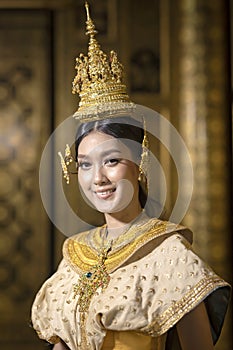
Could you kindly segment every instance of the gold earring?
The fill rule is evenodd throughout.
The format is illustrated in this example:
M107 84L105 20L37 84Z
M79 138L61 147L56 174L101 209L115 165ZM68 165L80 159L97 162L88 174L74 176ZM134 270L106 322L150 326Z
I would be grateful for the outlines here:
M72 173L68 170L68 166L73 162L73 158L71 152L71 150L68 144L66 144L65 153L65 158L63 158L63 156L61 152L58 152L58 154L60 157L61 164L62 168L63 176L66 181L67 184L69 184L70 180L70 173Z
M146 177L146 180L148 176L149 158L149 141L147 136L146 123L144 118L143 116L144 134L142 145L142 151L141 158L139 166L139 173L138 180L140 181L144 181Z

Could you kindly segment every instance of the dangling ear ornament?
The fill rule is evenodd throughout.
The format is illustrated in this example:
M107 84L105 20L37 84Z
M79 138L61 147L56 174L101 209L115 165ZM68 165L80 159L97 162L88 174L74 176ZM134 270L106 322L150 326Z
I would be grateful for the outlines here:
M66 181L67 184L71 183L70 182L70 174L77 174L77 172L72 172L68 170L69 165L74 161L74 159L71 153L71 150L68 144L66 144L65 152L65 156L64 158L61 152L58 152L58 154L60 157L61 164L62 168L63 176Z
M139 166L139 173L138 180L141 181L147 182L148 180L148 176L149 158L149 141L147 136L146 123L144 118L143 117L144 135L144 136L142 144L142 149L141 160Z

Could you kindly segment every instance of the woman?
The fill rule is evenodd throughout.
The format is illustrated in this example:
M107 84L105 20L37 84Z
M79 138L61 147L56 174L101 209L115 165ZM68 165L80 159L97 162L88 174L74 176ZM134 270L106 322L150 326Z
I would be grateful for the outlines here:
M46 281L37 295L32 308L32 319L33 325L39 336L54 345L54 350L101 350L212 350L219 336L226 310L229 296L229 285L213 272L191 249L192 236L190 231L181 226L158 219L149 213L156 206L147 197L146 188L147 162L148 148L146 128L131 118L135 107L126 92L126 87L122 82L122 67L115 52L111 52L109 58L101 49L95 38L96 30L89 14L88 4L86 2L87 18L87 33L90 37L87 57L82 54L76 60L77 74L73 83L73 92L78 93L81 99L76 116L82 123L77 133L76 142L76 157L79 185L88 203L104 215L105 225L80 233L64 242L63 259L56 273ZM62 161L65 179L69 182L69 174L68 167L72 157L68 148L67 156Z
M84 232L65 241L63 252L64 258L57 271L42 287L35 300L32 311L33 324L40 337L54 344L54 349L99 349L118 350L122 349L143 350L155 349L212 350L220 332L229 294L228 284L221 279L192 252L190 245L192 239L189 231L183 227L164 221L149 217L143 209L146 202L146 196L138 179L144 134L140 124L131 123L130 118L100 120L82 124L78 131L76 141L76 158L78 169L78 181L85 196L96 209L104 214L106 225Z

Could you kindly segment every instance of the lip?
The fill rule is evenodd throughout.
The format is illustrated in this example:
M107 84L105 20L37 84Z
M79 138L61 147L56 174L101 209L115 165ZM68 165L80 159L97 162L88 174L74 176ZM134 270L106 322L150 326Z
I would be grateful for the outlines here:
M95 191L94 192L98 198L103 199L107 199L111 197L115 193L116 189L117 188L101 188L103 189L99 189Z

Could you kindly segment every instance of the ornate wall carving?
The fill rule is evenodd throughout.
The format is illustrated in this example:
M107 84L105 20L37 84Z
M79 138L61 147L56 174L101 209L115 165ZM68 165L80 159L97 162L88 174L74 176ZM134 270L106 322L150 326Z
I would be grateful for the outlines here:
M187 226L191 227L195 234L195 250L221 275L231 282L231 259L232 255L230 248L232 239L231 230L231 181L230 177L231 171L231 156L230 131L231 127L230 106L230 71L228 25L228 1L213 1L209 3L200 0L192 1L179 0L172 8L172 28L176 38L173 42L174 55L172 59L173 72L172 85L174 92L173 99L172 118L185 140L191 156L194 170L194 188L192 201L184 222ZM231 322L229 318L225 325L223 334L215 349L228 350L231 346L230 331ZM189 183L183 185L189 190ZM179 47L179 52L175 51L175 47Z
M6 350L15 348L22 349L39 349L41 344L32 345L34 335L29 327L30 313L30 307L34 294L42 281L48 274L48 254L49 230L48 220L41 205L38 180L38 172L41 152L45 143L50 128L50 102L48 98L50 92L49 75L49 35L50 19L47 13L7 11L0 11L0 18L0 116L0 135L1 140L0 157L0 167L1 171L0 182L0 282L1 289L0 296L0 346Z

